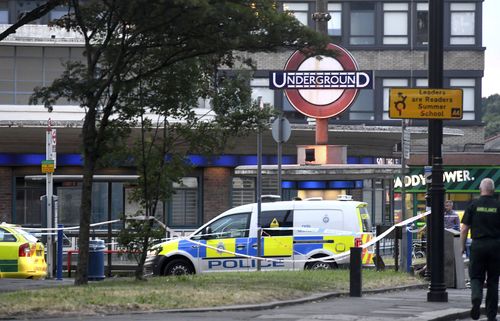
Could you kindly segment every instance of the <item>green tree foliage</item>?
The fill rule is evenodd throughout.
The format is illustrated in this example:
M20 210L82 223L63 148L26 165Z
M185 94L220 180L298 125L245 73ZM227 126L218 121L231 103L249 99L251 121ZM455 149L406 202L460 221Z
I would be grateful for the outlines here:
M136 279L142 279L146 255L158 233L152 227L151 220L157 212L161 213L160 203L169 199L174 192L173 183L181 183L180 179L193 168L186 160L188 154L194 153L214 157L227 146L229 138L243 135L266 123L273 112L269 109L260 110L256 102L251 101L248 72L238 73L230 77L220 77L213 71L211 60L196 58L175 64L160 76L142 80L139 90L127 96L127 106L133 110L142 110L139 121L141 133L130 153L134 156L140 178L130 200L139 203L141 207L139 211L127 219L132 222L121 231L119 241L130 253L134 253L138 263L135 273ZM198 97L211 98L213 109L206 114L200 116L193 112L192 106L196 105ZM146 118L146 112L153 112L157 117L156 121ZM191 75L193 80L188 79L185 74Z
M79 32L83 36L85 53L84 60L67 63L65 72L49 86L36 89L32 99L33 103L41 102L50 109L61 98L77 101L85 111L82 132L83 173L78 264L75 285L88 283L87 269L89 229L91 214L91 196L93 175L100 164L116 147L131 124L130 120L140 116L144 111L129 104L131 98L142 99L144 105L165 116L178 113L182 116L192 116L192 111L177 108L176 102L166 103L175 99L176 93L182 92L187 80L194 81L201 73L184 73L181 68L206 69L210 66L215 69L219 66L233 67L239 61L238 52L278 51L283 48L298 49L308 47L323 48L328 40L309 28L303 26L289 14L277 12L275 0L108 0L67 0L71 8L68 15L57 21L55 25ZM249 121L241 115L239 121L233 121L225 111L237 106L228 107L214 99L216 119L223 126L234 126L242 124L249 128L256 125L253 120ZM185 131L184 140L178 143L192 147L192 140L196 140L214 125L200 122L195 130ZM155 97L159 92L155 87L154 79L161 79L169 75L182 82L169 84L169 95ZM148 95L136 95L145 81ZM175 132L183 132L183 128L195 128L188 126L177 128ZM224 134L220 130L218 138L224 141ZM234 103L236 98L227 97L226 101ZM148 104L151 98L156 104ZM209 72L202 73L209 78Z
M494 94L486 98L482 98L482 119L486 124L485 130L485 134L486 138L492 137L500 134L500 94Z

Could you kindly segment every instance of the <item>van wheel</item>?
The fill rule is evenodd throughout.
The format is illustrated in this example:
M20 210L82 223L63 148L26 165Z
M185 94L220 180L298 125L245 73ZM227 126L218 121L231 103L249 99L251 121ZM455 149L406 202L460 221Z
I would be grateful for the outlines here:
M332 262L330 263L331 262L314 261L316 262L311 262L306 265L306 269L309 270L328 270L337 268L337 264Z
M167 264L163 271L163 275L183 275L194 274L194 271L190 263L184 259L175 259L173 260Z

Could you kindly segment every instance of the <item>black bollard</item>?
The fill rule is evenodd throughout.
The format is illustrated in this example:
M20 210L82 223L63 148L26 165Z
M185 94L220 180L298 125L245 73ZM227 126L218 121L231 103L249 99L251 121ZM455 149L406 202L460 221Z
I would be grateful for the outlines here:
M362 297L361 291L362 285L362 277L361 273L362 263L361 257L362 249L361 247L351 247L350 250L350 297Z

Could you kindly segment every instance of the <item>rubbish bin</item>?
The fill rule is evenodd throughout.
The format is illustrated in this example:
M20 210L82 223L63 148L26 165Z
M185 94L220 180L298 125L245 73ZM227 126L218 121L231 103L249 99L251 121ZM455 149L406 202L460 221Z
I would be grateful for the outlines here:
M460 232L452 229L444 229L444 262L445 283L448 289L449 288L465 289L465 273L464 260L461 251L462 245L460 241Z
M89 240L89 249L88 272L88 280L96 281L100 281L105 278L104 269L104 255L105 245L104 240L95 239L97 240Z

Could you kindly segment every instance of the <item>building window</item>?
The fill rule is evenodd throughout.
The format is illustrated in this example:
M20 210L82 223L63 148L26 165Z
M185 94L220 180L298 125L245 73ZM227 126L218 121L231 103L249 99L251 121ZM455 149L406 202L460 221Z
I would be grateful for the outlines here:
M308 26L309 10L309 8L308 3L294 3L286 2L284 3L283 4L283 9L284 11L289 13L292 15L300 22L304 25Z
M0 24L9 24L9 5L8 0L0 0Z
M389 115L389 91L391 88L404 87L408 87L408 80L406 79L384 79L383 82L383 120L390 120Z
M172 195L171 204L171 209L167 225L171 227L195 227L200 225L199 204L199 200L198 179L195 177L183 177L180 183L174 183L173 187L176 193Z
M424 78L418 78L420 79L416 79L415 84L416 87L428 87L428 79Z
M416 41L417 45L428 45L428 34L429 20L428 3L417 3L416 20Z
M256 100L259 98L257 97L262 97L262 102L265 104L269 104L274 107L274 90L270 89L269 88L269 79L267 78L256 78L251 80L250 85L251 83L252 93L252 100Z
M374 90L360 90L357 98L355 102L349 109L349 116L350 120L374 120L374 102L373 104Z
M262 195L276 195L278 192L278 184L277 177L273 175L263 175L262 180Z
M375 3L362 3L352 3L351 8L350 19L351 17L350 26L350 45L371 45L375 44Z
M451 45L475 45L475 10L476 8L474 3L451 3L450 6L451 27L450 42Z
M54 20L59 19L66 15L68 15L68 7L63 6L59 6L50 11L49 16L49 20Z
M19 20L19 18L20 18L31 11L44 4L47 1L35 0L17 0L19 1L15 1L16 14L15 21ZM41 24L42 22L41 18L36 19L36 20L29 22L29 24Z
M46 189L45 182L35 181L26 181L22 178L16 178L16 185L15 218L13 222L20 225L29 226L41 226L44 221L46 222L46 218L42 219L41 206L41 202L40 200L41 196L46 194Z
M450 79L450 86L456 88L461 88L463 91L463 116L462 120L475 120L475 79L470 79L458 78L456 79Z
M384 30L383 45L404 45L408 44L408 3L384 3L383 7L384 11Z
M206 109L210 109L212 108L211 103L211 99L207 98L199 97L197 103L197 108Z
M232 182L232 206L234 207L255 202L255 181L253 178L243 177L233 177Z
M130 211L130 207L128 202L124 202L124 183L118 182L114 183L110 182L94 182L92 186L92 202L91 223L98 223L107 221L111 218L112 220L119 219L124 212ZM82 189L81 182L69 181L61 182L61 186L57 186L58 208L59 223L69 226L78 226L80 221L80 212ZM111 186L111 216L109 216L108 209L108 200L109 202L108 191ZM107 230L107 225L102 225L95 228L97 230ZM120 228L121 223L112 223L112 229Z
M335 38L339 41L342 34L342 14L341 10L342 8L342 4L338 3L329 3L328 6L328 10L331 17L331 18L328 22L328 35Z
M63 64L70 60L77 61L83 57L83 52L81 48L30 47L19 46L11 48L0 48L0 104L9 104L28 105L31 96L33 92L34 87L48 85L55 79L60 77L65 68ZM70 102L63 97L55 103L61 105L76 105L79 103L75 101Z
M8 24L9 22L9 14L8 10L6 10L0 9L0 24Z
M67 187L60 187L57 189L57 193L59 200L58 208L59 210L59 223L63 224L66 226L72 226L79 225L80 214L81 196L81 186L69 186Z

